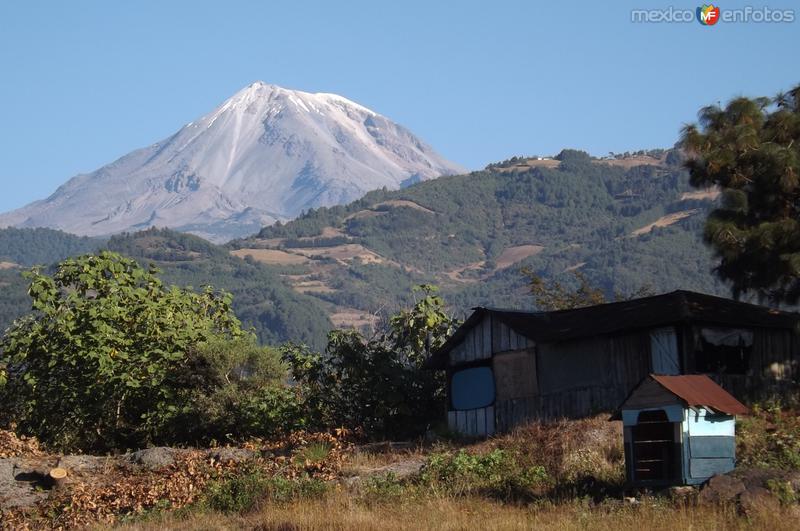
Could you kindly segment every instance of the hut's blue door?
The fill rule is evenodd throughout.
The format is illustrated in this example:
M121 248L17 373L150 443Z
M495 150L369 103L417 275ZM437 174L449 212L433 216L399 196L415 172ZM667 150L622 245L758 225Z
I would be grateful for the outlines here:
M656 374L669 375L676 375L680 374L680 366L678 352L678 345L675 327L669 327L650 331L651 347L651 358L652 372Z

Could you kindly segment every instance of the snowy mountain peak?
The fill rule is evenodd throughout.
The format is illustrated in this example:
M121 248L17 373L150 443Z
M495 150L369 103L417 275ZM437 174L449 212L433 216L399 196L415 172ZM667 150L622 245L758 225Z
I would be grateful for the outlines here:
M375 188L397 188L421 180L461 171L460 167L445 160L411 132L366 107L335 94L301 92L258 81L243 88L211 112L190 123L165 140L133 152L89 174L75 176L46 199L0 216L0 226L49 226L78 234L103 235L155 226L165 226L194 233L219 241L252 233L265 224L292 218L308 208L346 203Z

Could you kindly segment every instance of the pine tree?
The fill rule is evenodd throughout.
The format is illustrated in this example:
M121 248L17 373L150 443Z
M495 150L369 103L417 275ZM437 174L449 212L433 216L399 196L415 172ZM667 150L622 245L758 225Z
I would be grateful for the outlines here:
M735 98L724 107L711 105L700 110L698 123L684 127L682 142L688 156L686 165L690 172L692 186L701 187L718 186L722 192L720 205L710 214L705 227L705 240L712 246L720 260L716 272L720 278L730 282L734 296L751 293L775 303L796 303L800 298L800 84L788 93L772 98Z

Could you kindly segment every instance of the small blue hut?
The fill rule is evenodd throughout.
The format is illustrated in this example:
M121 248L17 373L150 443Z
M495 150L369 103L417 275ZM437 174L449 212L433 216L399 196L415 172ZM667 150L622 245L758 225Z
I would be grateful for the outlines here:
M677 375L671 376L650 374L632 391L612 419L623 420L627 485L631 487L658 487L701 484L714 475L729 472L735 467L735 414L748 414L748 409L706 375Z

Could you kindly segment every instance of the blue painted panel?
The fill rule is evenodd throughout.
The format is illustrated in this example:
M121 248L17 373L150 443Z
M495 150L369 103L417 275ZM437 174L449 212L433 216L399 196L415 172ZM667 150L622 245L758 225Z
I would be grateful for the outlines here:
M691 458L728 458L733 459L735 456L735 438L726 436L689 436L689 448Z
M716 474L723 474L734 470L734 460L731 458L718 458L712 459L692 458L690 461L690 475L692 479L709 478Z
M491 368L487 367L477 367L459 371L453 374L451 382L451 399L453 408L457 410L465 410L486 407L494 402L495 394L495 390L493 374Z

